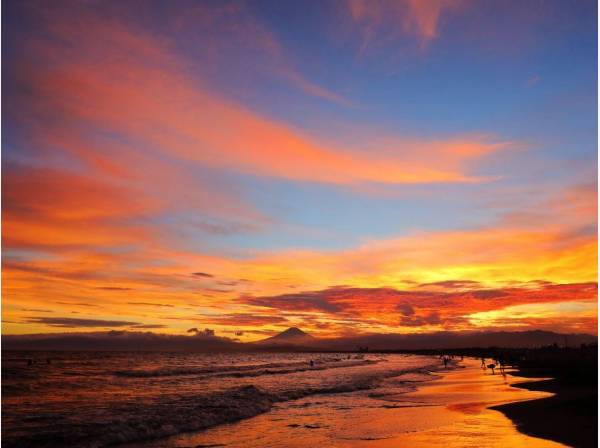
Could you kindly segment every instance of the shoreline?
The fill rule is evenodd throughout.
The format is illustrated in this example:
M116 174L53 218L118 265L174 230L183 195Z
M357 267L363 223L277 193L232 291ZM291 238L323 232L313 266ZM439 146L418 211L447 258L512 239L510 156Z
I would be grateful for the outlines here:
M495 409L496 406L530 402L552 397L552 392L511 386L525 381L529 384L543 383L540 378L528 378L512 375L504 376L481 370L478 360L466 359L450 369L435 369L436 380L416 383L416 389L405 393L394 393L393 387L385 390L386 394L316 396L276 405L271 411L249 419L199 432L185 434L149 443L126 445L138 447L164 447L217 446L257 448L262 446L298 448L309 446L364 448L397 448L397 446L455 448L467 446L559 448L565 445L519 431L516 424L503 413Z

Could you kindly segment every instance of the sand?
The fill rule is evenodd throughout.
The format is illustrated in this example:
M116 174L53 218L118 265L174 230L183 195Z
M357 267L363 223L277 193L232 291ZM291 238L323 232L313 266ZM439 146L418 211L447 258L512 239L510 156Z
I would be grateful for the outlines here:
M520 431L533 436L546 438L561 442L567 445L579 448L592 448L598 446L598 392L597 385L593 385L588 382L576 383L559 378L545 381L522 383L514 386L532 390L555 392L555 395L542 399L501 405L494 408L502 412L514 422Z
M420 385L415 391L399 395L371 396L367 394L342 394L317 396L276 406L272 411L245 421L213 428L204 432L182 435L144 446L192 447L215 446L240 447L351 447L355 448L440 447L448 448L455 447L558 447L566 445L527 435L518 431L514 423L502 413L489 407L509 403L551 397L553 393L511 387L512 384L538 380L509 375L505 376L481 370L480 361L464 360L458 368L437 374L437 379Z

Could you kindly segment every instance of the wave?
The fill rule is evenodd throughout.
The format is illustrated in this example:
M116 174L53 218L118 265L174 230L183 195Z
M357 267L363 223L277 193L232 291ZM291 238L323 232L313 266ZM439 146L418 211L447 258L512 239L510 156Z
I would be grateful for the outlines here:
M423 367L392 370L364 374L347 382L328 386L298 388L275 393L250 385L208 394L198 394L174 397L164 397L159 400L142 403L123 403L106 410L96 418L74 422L64 422L59 415L52 415L56 422L30 434L3 435L2 446L7 448L20 447L33 447L46 448L60 446L67 446L75 448L93 448L158 439L183 433L204 430L221 424L230 423L255 416L270 410L275 403L298 399L313 395L347 393L375 388L385 380L412 372L424 374L436 370L437 364Z
M138 406L133 409L120 409L112 414L112 418L100 421L66 425L56 425L43 431L28 435L3 436L2 447L33 447L46 448L60 446L83 448L95 448L130 442L161 438L185 432L202 430L220 424L232 422L251 417L270 410L273 404L277 401L277 397L251 385L219 393L186 397Z
M314 360L314 366L311 366L307 361L280 363L266 363L254 365L230 366L194 367L188 367L144 370L140 369L136 370L120 370L113 372L114 375L127 377L140 378L204 375L215 377L252 377L273 374L283 374L299 372L311 370L324 370L339 367L348 367L372 364L380 361L378 360L371 360L357 359L345 360L341 358L328 358Z

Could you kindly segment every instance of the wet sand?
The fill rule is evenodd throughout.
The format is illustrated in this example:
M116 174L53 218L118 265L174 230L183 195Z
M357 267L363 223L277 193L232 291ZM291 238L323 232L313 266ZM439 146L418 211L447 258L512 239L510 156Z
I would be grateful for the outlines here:
M574 384L561 378L557 378L545 381L531 382L515 385L524 389L551 392L556 395L538 400L506 404L495 407L516 423L520 431L533 436L548 438L578 448L598 447L598 392L597 385L583 384Z
M481 369L479 361L466 360L456 369L437 373L437 379L419 385L415 391L396 395L390 387L388 393L375 396L367 394L341 394L316 396L276 406L270 412L238 423L220 426L203 432L182 435L161 441L157 444L138 445L148 447L205 447L209 446L246 447L346 447L395 448L404 446L417 447L542 447L560 447L565 445L527 435L518 431L514 423L502 413L489 407L508 403L551 397L552 393L511 387L512 384L536 380L516 376L495 374Z

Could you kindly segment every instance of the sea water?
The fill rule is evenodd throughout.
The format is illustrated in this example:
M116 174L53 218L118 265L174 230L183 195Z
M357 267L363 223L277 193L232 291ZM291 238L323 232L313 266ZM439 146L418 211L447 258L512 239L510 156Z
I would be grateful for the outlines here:
M252 417L269 411L275 406L292 408L303 399L314 396L335 397L339 402L354 405L360 401L356 394L379 398L382 406L391 405L389 398L413 389L421 382L433 378L429 373L439 367L439 361L432 357L392 354L375 354L255 353L233 354L120 352L4 352L2 358L2 447L98 447L136 442L152 443L174 435L193 432Z

